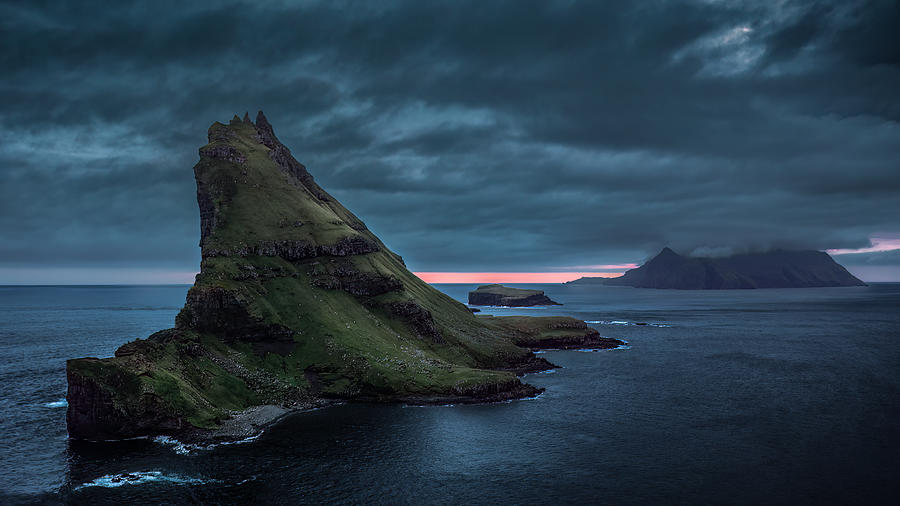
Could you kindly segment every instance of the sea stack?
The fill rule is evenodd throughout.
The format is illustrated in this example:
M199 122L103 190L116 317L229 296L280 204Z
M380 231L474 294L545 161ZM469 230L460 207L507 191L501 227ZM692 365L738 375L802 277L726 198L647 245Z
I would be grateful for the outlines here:
M70 437L99 440L161 434L189 434L215 429L234 414L255 406L272 405L290 409L309 407L330 399L396 402L486 402L533 396L541 390L521 382L515 374L554 367L527 348L596 338L596 332L576 319L503 319L477 317L465 306L420 280L352 213L318 185L308 171L277 138L271 125L261 111L254 122L247 116L211 126L194 171L200 215L201 267L173 328L122 345L111 358L72 359L67 362L68 429Z

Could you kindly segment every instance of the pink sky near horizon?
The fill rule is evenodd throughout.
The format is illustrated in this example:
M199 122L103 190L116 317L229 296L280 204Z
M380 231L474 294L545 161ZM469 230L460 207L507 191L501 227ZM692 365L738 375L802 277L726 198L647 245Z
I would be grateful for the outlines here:
M197 273L188 271L177 271L154 268L104 267L71 268L60 267L0 267L0 285L109 284L192 284ZM584 277L616 277L622 275L624 271L638 267L637 263L619 263L553 267L548 268L560 270L548 272L414 272L418 277L428 283L562 283ZM870 237L871 246L853 249L849 248L827 249L829 255L849 255L900 250L900 238L895 234L885 234ZM900 266L866 266L850 265L847 269L865 281L900 281Z
M622 272L414 272L414 274L427 283L561 283L574 280L583 277L616 277L622 275Z
M0 285L44 285L105 284L193 284L197 273L189 271L173 271L161 269L125 268L47 268L43 269L29 268L10 269L0 268ZM566 271L564 272L414 272L418 277L428 283L561 283L584 277L619 277L623 272L584 272Z
M65 268L43 269L26 269L0 268L0 285L96 285L101 284L118 285L123 284L146 285L171 284L192 284L197 273L188 271L169 271L150 269L106 269L102 268L80 269ZM505 272L415 272L417 276L429 283L561 283L584 277L617 277L623 272L527 272L523 273ZM900 281L900 266L862 266L854 265L847 268L850 272L866 282L882 282Z
M638 268L640 264L632 263L621 263L619 264L604 264L582 265L558 267L550 267L554 270L565 271L623 271Z

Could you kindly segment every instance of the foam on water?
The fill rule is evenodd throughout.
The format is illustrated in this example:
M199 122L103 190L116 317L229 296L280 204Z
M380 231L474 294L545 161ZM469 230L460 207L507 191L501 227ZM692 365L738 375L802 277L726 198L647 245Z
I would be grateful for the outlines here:
M161 445L170 447L176 454L183 455L191 455L199 451L207 451L215 449L216 447L249 443L256 440L261 437L264 431L260 432L242 439L230 441L222 441L203 445L183 442L169 436L158 436L153 438L154 442Z
M548 309L555 306L544 305L526 306L503 306L483 305L479 306L475 305L467 305L471 308L504 309L529 310L535 309L536 310L541 310Z
M703 292L678 292L569 286L553 287L548 295L567 303L550 311L498 309L495 314L556 314L600 321L591 325L603 334L636 343L613 354L545 352L548 359L567 368L553 376L529 376L522 380L548 388L539 402L412 411L384 405L352 404L313 416L290 416L253 443L207 450L203 446L146 439L145 443L97 445L66 441L64 397L66 358L107 354L129 340L171 325L177 311L69 311L69 305L180 306L188 288L0 288L0 333L7 337L0 349L0 372L9 379L1 403L0 504L87 502L132 503L242 503L365 502L421 503L452 497L457 502L527 503L537 497L555 497L557 502L645 504L672 502L758 504L777 496L784 503L876 503L897 495L898 462L900 403L892 387L899 382L900 283L856 288ZM462 302L469 285L445 285ZM673 328L646 328L621 323L652 322ZM522 480L522 469L551 479ZM614 476L598 477L597 469L620 469Z
M219 446L223 446L241 444L249 443L256 440L262 436L264 431L261 431L256 434L239 440L229 441L225 441L214 444L208 445L205 449L210 449Z
M631 346L627 344L623 345L620 345L614 348L598 349L594 348L590 348L567 350L568 351L572 351L585 353L606 352L621 350L626 350L631 349Z
M182 442L174 438L167 436L158 436L152 439L153 441L158 444L171 447L174 452L180 455L190 455L193 451L210 449L207 446L191 444Z
M67 407L67 401L64 399L59 399L61 400L45 403L43 405L44 407L49 408L58 408Z
M219 480L184 477L178 475L166 474L160 471L140 471L132 473L122 473L109 475L105 475L75 487L76 490L92 487L114 488L126 485L137 485L149 483L160 482L175 484L186 484L193 485L219 482Z
M672 325L668 324L659 323L637 322L633 322L617 320L596 320L592 321L585 321L585 323L592 324L607 325L630 326L642 326L659 327L663 328L672 327Z

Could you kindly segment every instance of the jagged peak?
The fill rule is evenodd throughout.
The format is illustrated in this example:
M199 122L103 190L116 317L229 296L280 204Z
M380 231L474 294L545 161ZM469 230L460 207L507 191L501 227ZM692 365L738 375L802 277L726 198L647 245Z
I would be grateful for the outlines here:
M249 117L249 113L247 112L245 112L245 113L242 120L245 124L253 124Z
M657 257L664 256L680 256L673 250L667 246L663 248L657 256Z
M231 120L229 124L232 125L240 124L241 123L241 119L240 118L236 113Z
M226 125L217 121L208 128L208 143L219 142L226 142L234 136L234 132Z
M262 110L259 110L257 116L255 125L258 135L258 139L262 144L271 149L279 148L287 151L288 155L290 154L286 147L283 146L274 133L274 129L265 116Z

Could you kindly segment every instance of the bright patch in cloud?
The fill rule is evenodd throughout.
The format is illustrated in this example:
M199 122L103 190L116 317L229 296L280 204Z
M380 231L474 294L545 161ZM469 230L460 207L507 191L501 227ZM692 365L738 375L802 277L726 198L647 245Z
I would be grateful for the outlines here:
M871 246L869 247L854 249L832 249L826 250L831 255L838 255L864 253L883 252L885 251L900 250L900 238L871 237L870 240Z
M765 46L751 39L752 28L745 26L737 26L701 38L673 54L673 61L678 62L687 57L695 57L700 59L705 63L698 74L705 77L724 76L734 76L742 73L752 68L765 53Z

